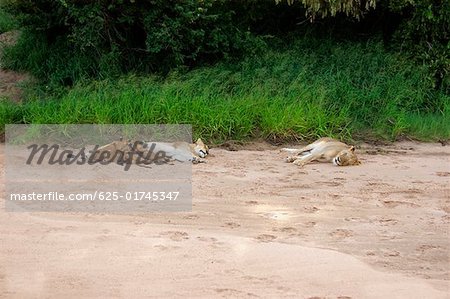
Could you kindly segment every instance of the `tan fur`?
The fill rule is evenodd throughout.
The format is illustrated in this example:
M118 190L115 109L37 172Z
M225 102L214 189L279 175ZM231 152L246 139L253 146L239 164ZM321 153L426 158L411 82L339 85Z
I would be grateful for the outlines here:
M295 155L286 158L286 162L291 163L291 162L299 166L302 166L313 161L326 162L332 162L336 165L341 166L359 165L360 162L354 152L355 148L332 138L324 137L300 149L293 149L285 148L281 150L291 153Z
M123 160L127 159L127 156L130 151L129 143L121 138L120 140L112 142L106 145L99 147L93 154L92 161L104 161L106 160L112 162L123 162Z
M143 156L148 156L148 151L153 148L152 153L154 154L160 151L164 152L169 161L176 161L183 162L190 161L195 164L200 163L206 163L205 157L209 154L209 150L208 146L204 144L200 137L196 142L191 144L186 142L163 143L161 142L148 142L141 144L137 147L137 150L142 153Z
M100 158L104 157L105 153L109 153L109 161L122 163L131 157L133 162L139 160L142 162L149 160L155 159L155 155L159 150L165 153L166 162L175 161L179 161L183 162L190 161L193 163L206 163L204 159L209 153L209 149L200 138L195 142L197 143L190 144L186 142L165 143L157 142L139 142L119 140L98 148L93 157L94 161L106 160ZM152 147L153 151L149 152Z

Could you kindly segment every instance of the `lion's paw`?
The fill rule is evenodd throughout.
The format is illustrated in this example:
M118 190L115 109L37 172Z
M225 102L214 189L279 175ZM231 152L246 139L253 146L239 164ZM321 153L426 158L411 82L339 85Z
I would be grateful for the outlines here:
M296 160L292 163L298 166L303 167L304 165L304 163L299 159Z
M299 157L292 156L288 156L285 160L285 162L290 163L291 163L297 160L298 158Z
M193 157L191 161L192 161L193 164L206 163L208 162L204 159L197 157Z

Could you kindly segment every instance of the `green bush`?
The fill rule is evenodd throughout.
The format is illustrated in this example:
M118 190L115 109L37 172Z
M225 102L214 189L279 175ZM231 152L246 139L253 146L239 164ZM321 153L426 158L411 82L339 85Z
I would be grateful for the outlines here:
M319 25L324 23L330 34L343 33L348 36L361 35L375 35L379 33L383 34L388 47L404 54L418 62L427 66L429 71L427 78L431 86L437 89L441 88L450 91L450 0L396 0L380 1L368 0L364 1L342 0L273 0L278 3L287 3L291 5L290 9L296 11L301 16L306 14L305 18L316 21ZM300 3L305 7L306 13L295 5ZM359 21L355 27L350 20L353 18ZM370 28L364 32L359 29ZM394 39L389 38L394 32ZM348 16L343 19L343 15ZM325 18L320 20L317 18Z
M450 1L446 0L418 0L413 2L405 0L391 0L389 9L403 15L403 20L398 31L396 33L396 38L399 45L405 50L411 53L412 57L428 66L430 70L431 76L429 79L434 86L438 88L442 87L448 91L450 90Z
M167 71L174 67L214 62L223 58L240 55L244 52L253 51L261 45L261 41L251 35L245 27L238 26L233 17L234 11L227 7L229 1L221 0L183 0L174 2L159 0L120 0L116 1L74 0L6 0L2 7L17 15L26 32L25 37L17 47L22 49L13 50L4 55L5 64L15 68L30 70L43 81L54 81L64 85L70 85L84 76L102 77L131 70L136 71ZM32 59L25 56L31 52L39 52L31 54L36 61L22 61ZM34 42L39 48L33 47Z
M237 57L244 53L252 53L262 49L263 39L272 41L296 34L300 40L305 33L326 38L330 37L357 40L374 38L382 33L386 36L395 31L394 39L386 39L390 48L427 67L429 71L425 79L433 89L450 90L450 0L390 0L386 1L318 0L244 0L240 1L218 0L181 0L177 1L145 0L2 0L2 7L14 15L26 29L26 35L16 50L9 51L3 59L6 66L29 70L41 79L52 84L70 85L84 77L104 78L126 72L167 72L176 67L190 67L214 63L224 58ZM39 48L32 45L37 40ZM356 22L354 18L359 18L362 22ZM25 61L38 58L42 60ZM325 20L317 19L328 16Z
M233 18L234 12L225 4L229 1L199 1L185 0L172 3L165 1L155 9L150 9L143 14L144 29L147 34L146 41L146 48L157 60L153 63L171 66L190 64L198 60L216 61L218 59L241 52L245 49L250 50L256 45L251 43L252 37L249 32L243 31L234 25Z
M12 15L11 15L5 11L4 11L0 9L0 34L17 28L18 26L17 22Z

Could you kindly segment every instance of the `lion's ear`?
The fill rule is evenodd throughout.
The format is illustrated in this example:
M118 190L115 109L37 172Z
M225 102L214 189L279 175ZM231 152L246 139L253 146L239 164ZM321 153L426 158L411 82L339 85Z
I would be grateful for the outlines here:
M197 145L204 145L203 140L202 142L201 138L198 138L196 142Z
M352 146L348 149L352 152L356 151L355 150L355 147L353 146Z

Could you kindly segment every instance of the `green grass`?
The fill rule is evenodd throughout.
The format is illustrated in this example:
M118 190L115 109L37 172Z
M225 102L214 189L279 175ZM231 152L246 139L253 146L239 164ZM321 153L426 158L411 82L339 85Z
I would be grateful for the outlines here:
M14 17L9 14L0 8L0 34L6 32L13 30L18 28L18 24Z
M433 91L425 69L405 60L399 55L386 52L378 40L365 43L347 42L338 42L305 38L283 47L268 48L263 54L233 63L224 63L183 73L173 72L167 77L127 75L118 79L108 79L76 83L74 87L61 94L36 93L18 106L5 100L0 102L0 114L2 129L6 123L181 123L192 124L195 135L200 136L209 142L219 142L229 139L239 140L260 137L274 141L283 141L295 139L312 139L322 136L332 136L348 139L353 137L394 139L406 136L423 140L450 139L450 96L442 91Z

